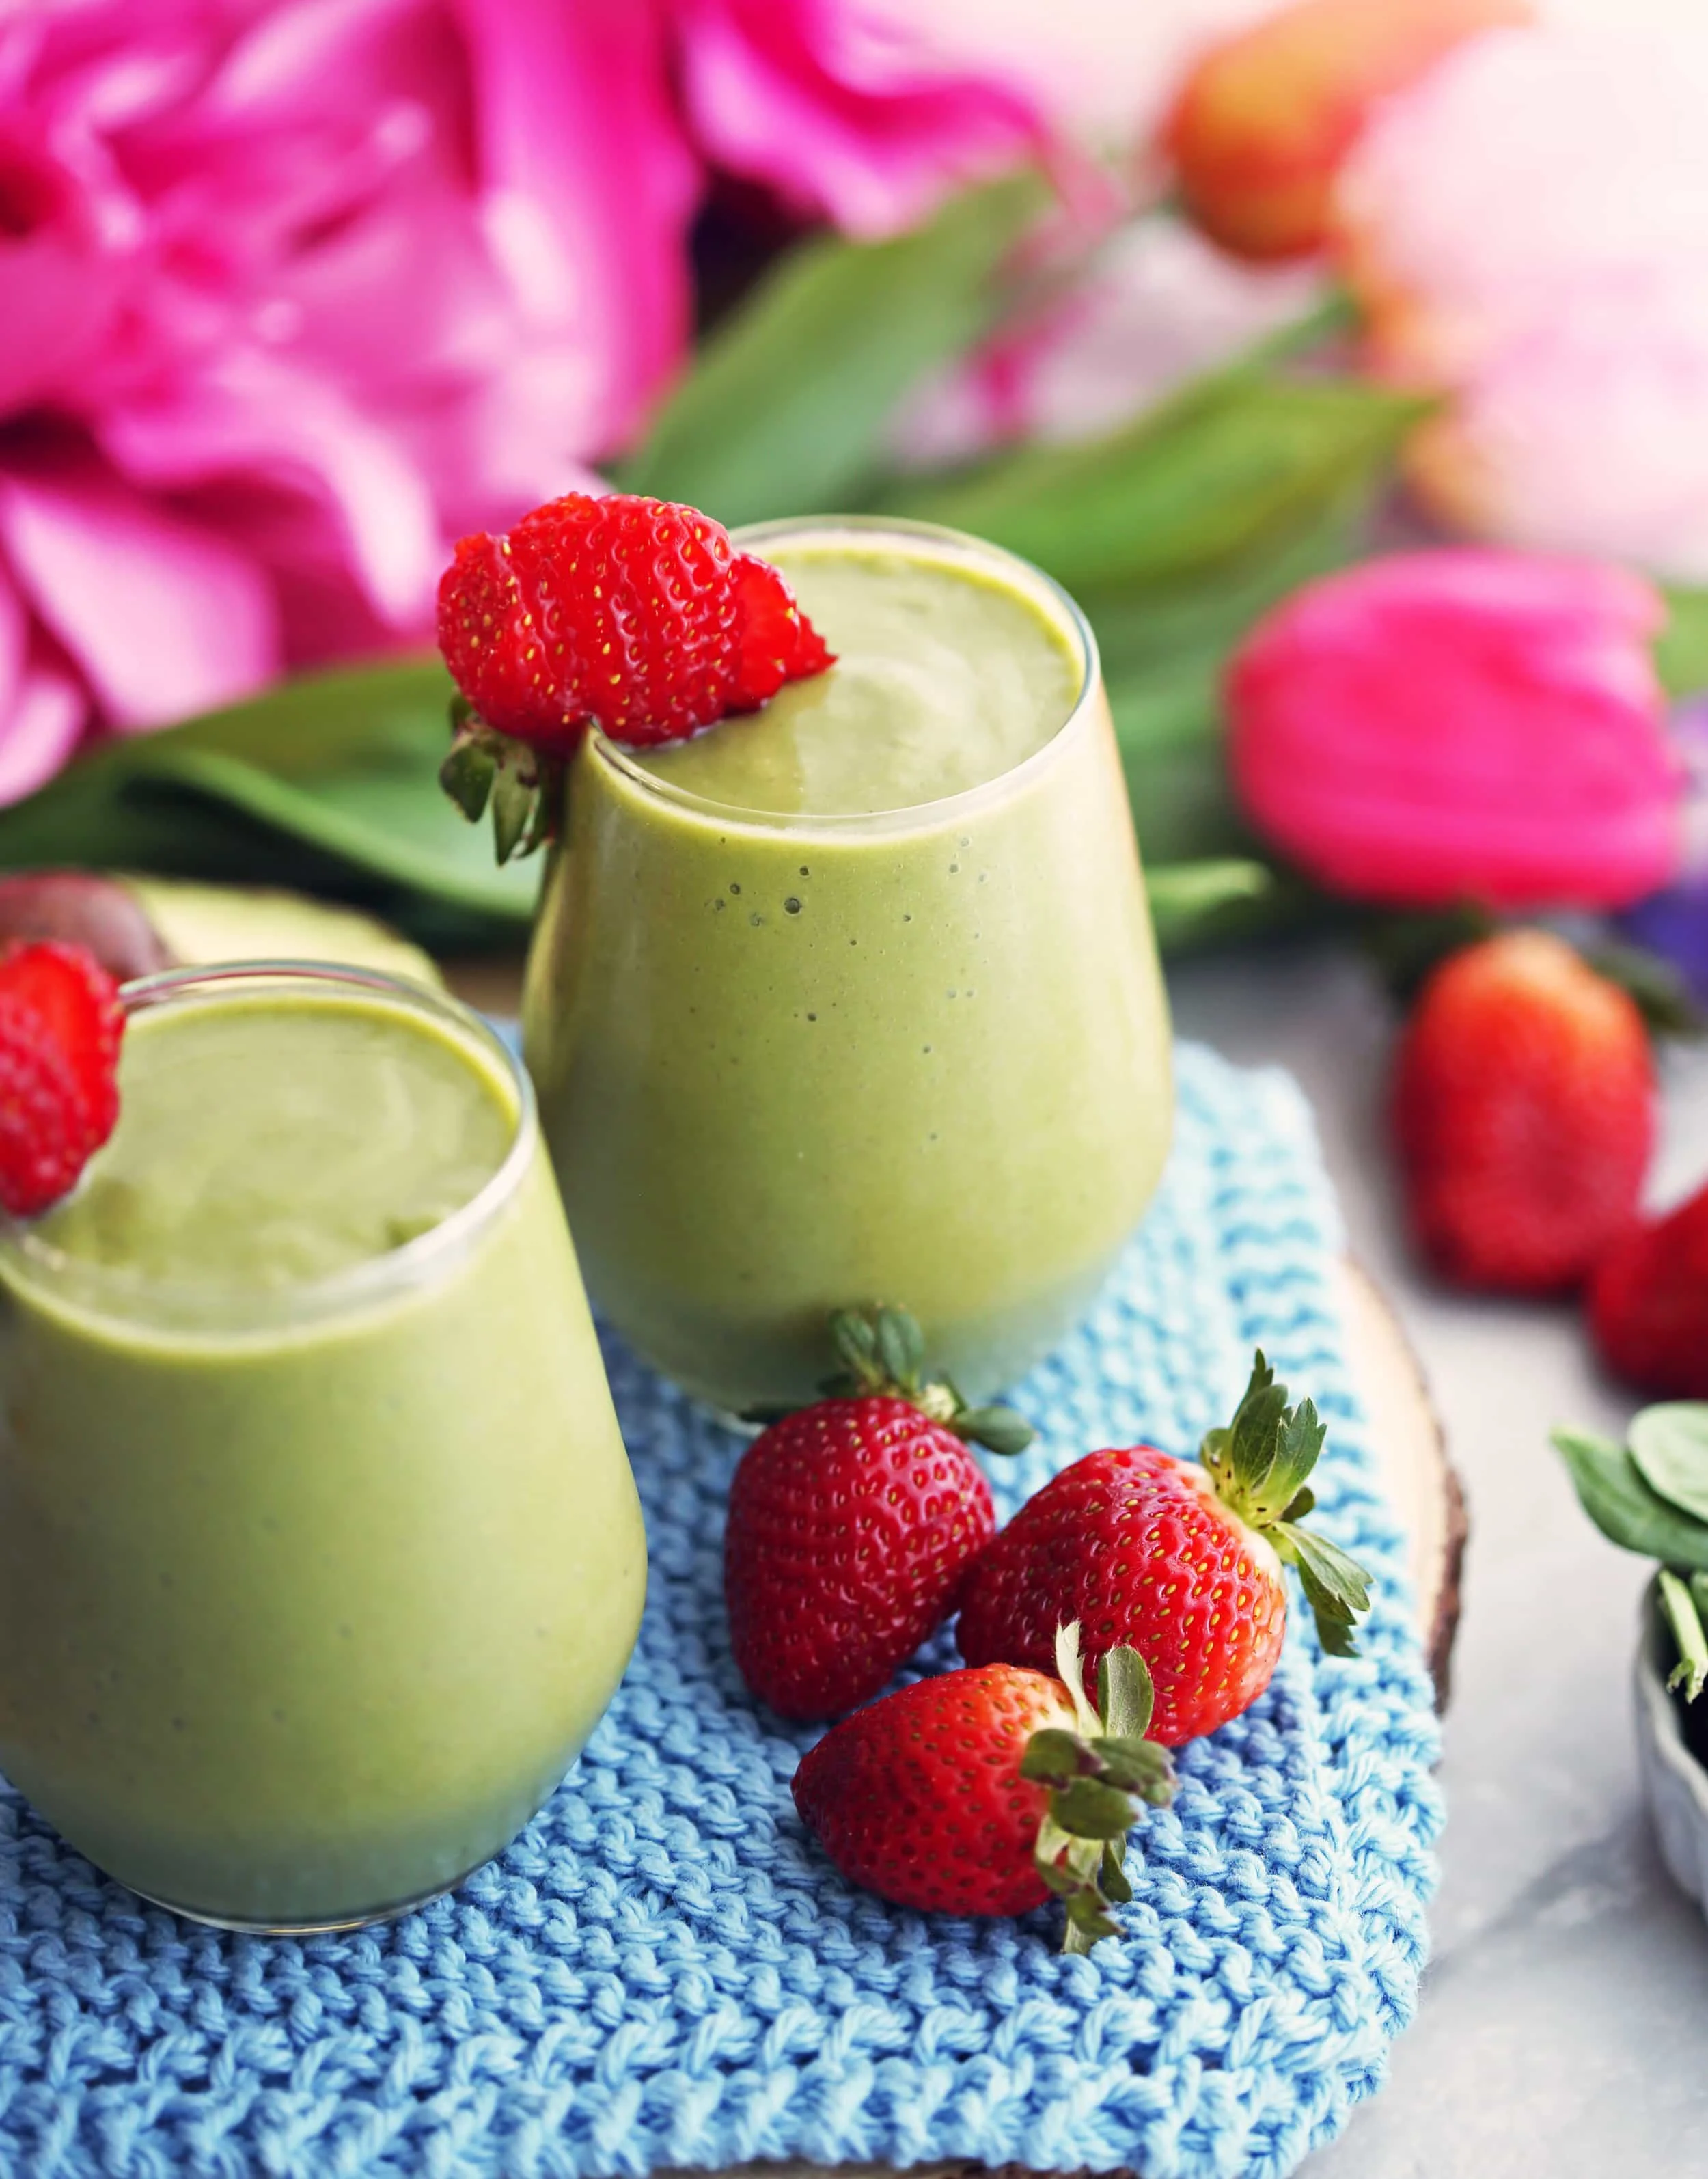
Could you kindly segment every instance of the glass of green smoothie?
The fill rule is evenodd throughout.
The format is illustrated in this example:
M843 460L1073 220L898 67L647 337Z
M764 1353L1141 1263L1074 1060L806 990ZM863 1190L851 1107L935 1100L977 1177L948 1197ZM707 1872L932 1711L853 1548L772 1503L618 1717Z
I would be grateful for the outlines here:
M509 1841L561 1779L614 1692L636 1636L646 1569L640 1513L527 1078L475 1015L415 985L332 967L263 964L168 974L127 986L119 1125L73 1194L40 1222L0 1232L0 1769L92 1862L149 1898L200 1920L263 1931L345 1926L397 1912L449 1887Z
M594 1298L642 1354L693 1393L733 1412L808 1398L826 1369L823 1325L832 1308L879 1300L911 1308L938 1359L975 1400L1014 1380L1084 1314L1154 1191L1170 1137L1169 1028L1128 800L1091 630L1071 598L1025 562L960 534L896 521L821 519L750 528L733 541L778 565L838 662L687 742L636 751L590 732L571 766L565 836L549 863L524 990L524 1041L550 1148Z

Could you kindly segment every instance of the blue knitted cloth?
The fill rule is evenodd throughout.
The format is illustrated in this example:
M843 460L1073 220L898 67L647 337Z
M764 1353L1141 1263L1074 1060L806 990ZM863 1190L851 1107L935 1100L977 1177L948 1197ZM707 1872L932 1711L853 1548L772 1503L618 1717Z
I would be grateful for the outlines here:
M788 1781L812 1730L783 1731L748 1700L728 1660L720 1589L721 1505L739 1445L617 1348L608 1358L651 1533L651 1583L640 1646L622 1691L575 1770L516 1846L450 1897L382 1929L304 1942L232 1938L190 1928L97 1876L14 1795L0 1794L0 2174L130 2175L603 2175L779 2157L908 2162L954 2156L1054 2169L1133 2167L1150 2179L1258 2179L1289 2171L1381 2079L1387 2044L1414 2004L1437 1820L1431 1693L1409 1616L1399 1536L1376 1493L1328 1283L1339 1234L1304 1103L1284 1077L1243 1073L1192 1049L1181 1052L1178 1139L1162 1193L1095 1317L1021 1391L1046 1440L995 1478L1004 1512L1079 1451L1145 1438L1184 1453L1232 1407L1259 1342L1296 1391L1314 1393L1331 1426L1321 1478L1323 1529L1374 1569L1376 1600L1356 1661L1325 1660L1297 1609L1272 1688L1244 1717L1182 1752L1179 1798L1134 1832L1126 1940L1062 1958L1052 1909L1016 1923L978 1924L898 1912L843 1885L797 1823Z

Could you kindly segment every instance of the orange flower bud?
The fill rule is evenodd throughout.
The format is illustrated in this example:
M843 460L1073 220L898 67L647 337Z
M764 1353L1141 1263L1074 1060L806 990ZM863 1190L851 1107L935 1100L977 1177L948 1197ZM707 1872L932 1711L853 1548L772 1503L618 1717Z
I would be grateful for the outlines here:
M1211 48L1189 77L1164 129L1163 144L1186 207L1197 225L1227 250L1246 259L1271 260L1309 255L1324 246L1336 172L1376 102L1416 80L1450 48L1490 25L1531 20L1528 0L1299 0Z

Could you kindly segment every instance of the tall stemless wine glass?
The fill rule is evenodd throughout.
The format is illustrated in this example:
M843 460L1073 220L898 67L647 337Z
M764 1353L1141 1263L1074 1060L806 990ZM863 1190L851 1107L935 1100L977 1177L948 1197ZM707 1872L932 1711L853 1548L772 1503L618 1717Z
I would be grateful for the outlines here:
M945 640L926 600L959 581L982 587L962 645L1001 644L1020 615L1064 660L1059 705L1024 755L964 792L887 807L881 689L920 680L906 656L875 667L872 806L851 812L741 806L590 733L571 768L566 837L549 864L524 990L525 1048L551 1150L593 1297L641 1353L691 1391L732 1411L808 1397L825 1371L824 1320L832 1308L876 1299L909 1306L922 1321L934 1355L975 1398L1015 1378L1085 1311L1151 1196L1168 1144L1172 1106L1168 1024L1129 810L1091 630L1071 599L1034 568L981 541L921 525L827 519L752 528L735 541L782 564L834 649L863 671L844 628L821 621L810 583L880 564L898 644L909 645L909 579L917 579L921 645ZM689 762L749 752L764 755L767 713L712 728ZM983 733L965 710L942 722L945 736Z
M475 1015L420 988L358 971L287 964L172 973L129 986L118 1129L71 1199L38 1225L0 1232L0 1768L79 1850L137 1891L198 1919L263 1930L349 1925L443 1891L508 1842L558 1781L610 1699L635 1638L645 1578L641 1517L526 1076Z

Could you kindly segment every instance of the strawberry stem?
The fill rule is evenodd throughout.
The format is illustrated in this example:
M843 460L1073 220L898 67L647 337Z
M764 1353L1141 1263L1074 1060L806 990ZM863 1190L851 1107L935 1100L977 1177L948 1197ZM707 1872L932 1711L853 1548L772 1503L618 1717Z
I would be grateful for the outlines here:
M450 703L453 744L438 772L441 787L469 822L478 823L490 808L492 818L496 859L501 867L514 857L530 855L553 836L563 773L562 760L490 728L460 694Z
M1326 1437L1326 1428L1308 1397L1293 1408L1260 1348L1247 1387L1229 1426L1211 1430L1202 1441L1200 1457L1223 1503L1249 1525L1266 1535L1279 1556L1297 1572L1324 1650L1336 1657L1357 1655L1352 1629L1370 1605L1369 1574L1347 1554L1300 1524L1316 1503L1308 1483Z
M1125 1836L1145 1805L1165 1806L1173 1798L1176 1781L1169 1752L1142 1737L1154 1707L1151 1674L1137 1651L1121 1644L1105 1653L1099 1666L1099 1707L1090 1704L1085 1688L1079 1623L1074 1621L1057 1628L1056 1656L1058 1674L1074 1704L1076 1730L1046 1726L1031 1736L1022 1758L1021 1776L1052 1787L1035 1848L1035 1866L1049 1889L1063 1902L1066 1916L1063 1951L1085 1954L1101 1938L1121 1934L1107 1909L1132 1897L1123 1864Z
M1030 1424L1013 1410L999 1405L969 1406L951 1380L925 1379L926 1346L918 1322L904 1309L880 1305L837 1310L830 1318L830 1333L842 1369L822 1384L821 1390L830 1397L892 1397L904 1398L963 1438L1001 1455L1017 1454L1030 1443L1035 1434Z

